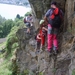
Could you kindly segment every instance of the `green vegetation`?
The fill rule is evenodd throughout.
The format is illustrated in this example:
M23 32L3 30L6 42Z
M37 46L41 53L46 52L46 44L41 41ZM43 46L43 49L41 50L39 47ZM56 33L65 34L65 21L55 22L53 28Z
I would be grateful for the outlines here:
M29 73L29 70L25 70L24 73L26 75L30 74Z
M75 75L75 68L72 72L72 75Z
M6 42L2 42L4 43L0 44L0 49L5 48Z
M12 27L17 26L24 25L23 21L23 17L18 14L17 13L15 20L14 21L10 19L7 20L1 16L0 17L0 38L5 38L11 31Z
M10 33L11 29L14 25L14 24L13 20L7 20L3 22L0 26L0 38L4 38Z
M53 73L56 73L56 68L54 68L53 71Z
M0 38L5 38L11 31L12 27L16 28L13 26L17 26L17 27L25 24L23 22L23 17L18 14L17 13L15 20L14 21L10 19L6 20L4 17L0 16ZM28 12L24 15L27 16L32 13L30 12L32 11Z
M8 59L2 59L5 61L2 61L1 65L0 63L0 75L12 75L12 70L11 69L12 61L11 63L10 58L6 58Z
M11 32L10 33L7 37L6 47L7 53L11 53L12 49L14 49L14 47L16 48L17 47L18 43L17 45L18 40L16 36L16 31L17 33L18 28L19 27L15 26L11 29ZM15 47L15 46L16 46L16 47Z
M24 15L27 16L33 12L30 12L32 11L28 12Z
M0 49L6 51L4 53L0 53L0 75L18 75L15 73L17 73L16 69L17 71L17 66L15 61L14 63L15 59L15 53L18 47L18 39L16 35L16 33L18 30L18 29L26 27L25 26L23 21L23 17L22 17L18 14L15 19L14 21L10 19L8 20L7 20L4 18L0 16L0 38L6 38L7 40L1 44L0 45ZM12 59L13 57L14 61L12 63Z
M0 26L5 20L6 22L6 19L0 15Z
M44 75L44 73L42 72L40 72L39 75Z
M24 70L25 71L21 74L18 75L36 75L31 71L30 71L28 69Z

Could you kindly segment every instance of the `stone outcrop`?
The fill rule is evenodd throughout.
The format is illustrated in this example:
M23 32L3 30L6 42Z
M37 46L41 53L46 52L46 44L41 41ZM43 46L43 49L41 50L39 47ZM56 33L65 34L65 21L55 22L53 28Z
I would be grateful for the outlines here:
M59 32L59 37L58 35L59 41L59 49L60 53L56 56L52 55L53 56L49 56L49 54L46 50L46 47L43 51L36 55L35 50L36 42L34 38L35 34L35 30L36 26L38 29L38 25L35 24L35 28L31 27L31 32L32 34L30 35L26 33L26 29L25 28L21 29L18 30L17 35L19 42L19 48L17 49L16 58L17 59L16 62L18 66L19 72L19 73L23 73L24 75L28 74L29 75L72 75L75 71L75 40L74 31L75 19L74 14L72 17L72 13L73 14L75 10L74 6L75 0L56 0L58 3L58 7L59 5L61 9L62 8L65 13L63 26L62 27L63 31ZM38 21L44 16L45 12L49 9L50 5L50 2L53 0L29 0L31 6L35 17L36 21L38 20Z
M34 25L36 25L36 30L38 27L38 23L37 22L44 17L45 14L48 9L50 9L50 5L51 1L54 1L52 0L29 0L32 10L33 13L35 18L34 19ZM61 1L57 0L56 1L58 2L58 6L64 11L65 11L65 0L59 0Z
M53 56L49 56L49 54L46 50L46 49L38 54L37 56L35 53L35 49L36 43L34 39L34 37L30 38L27 38L32 36L26 35L25 33L25 29L20 29L17 33L19 41L20 39L19 44L20 46L18 47L20 47L17 51L16 57L17 55L17 61L16 61L19 68L19 72L21 73L25 73L23 72L27 70L29 71L30 75L40 75L40 73L43 73L43 75L72 75L72 72L75 68L74 64L75 64L75 42L74 44L75 37L71 34L67 32L63 34L62 41L63 41L61 47L61 54L60 52L57 56L51 55ZM21 33L23 34L20 34ZM34 74L31 74L32 73Z

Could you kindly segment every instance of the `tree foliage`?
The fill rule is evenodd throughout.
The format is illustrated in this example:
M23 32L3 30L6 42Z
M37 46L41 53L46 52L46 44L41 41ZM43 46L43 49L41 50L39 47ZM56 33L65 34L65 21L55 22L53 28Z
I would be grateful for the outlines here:
M14 21L11 19L6 20L6 19L1 16L0 17L0 38L5 38L10 32L12 28L12 27L22 25L23 23L23 17L18 14L17 13L15 20Z
M14 24L13 20L7 20L3 22L1 26L0 24L0 37L3 38L5 37L10 33L11 29L14 25Z
M17 13L16 18L20 19L20 15L18 14Z
M24 15L27 16L32 13L30 12L28 12Z
M3 22L7 20L6 19L0 15L0 24L1 26Z

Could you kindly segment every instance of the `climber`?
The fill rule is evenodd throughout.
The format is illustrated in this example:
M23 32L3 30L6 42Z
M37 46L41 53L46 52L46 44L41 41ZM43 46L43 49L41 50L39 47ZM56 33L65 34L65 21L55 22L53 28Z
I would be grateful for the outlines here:
M33 26L33 18L31 14L29 14L29 17L30 21L29 21L31 26Z
M62 13L58 7L57 8L57 3L55 2L51 2L51 9L48 10L45 15L44 20L47 21L48 21L48 41L47 39L48 45L48 52L50 52L51 54L53 48L54 54L57 54L58 48L58 41L57 36L59 28L61 24L62 15L59 14L63 14Z
M33 26L33 18L31 14L29 14L27 18L27 22L30 23L30 26Z
M27 28L27 33L30 33L30 27L33 26L33 19L31 14L29 14L25 19L24 17L24 22Z
M37 51L42 50L45 48L45 41L46 33L47 33L45 29L47 29L44 27L48 25L45 25L45 21L43 20L41 20L39 24L40 24L40 28L39 32L36 37L37 43L37 48L36 49Z

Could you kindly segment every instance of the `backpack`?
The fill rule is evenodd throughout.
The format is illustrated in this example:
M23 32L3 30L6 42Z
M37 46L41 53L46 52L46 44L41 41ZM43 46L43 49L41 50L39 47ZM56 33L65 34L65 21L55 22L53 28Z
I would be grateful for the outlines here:
M26 18L24 18L24 23L27 23Z
M55 18L51 20L52 27L56 28L60 28L63 17L63 14L62 10L59 9L58 15L55 15ZM53 11L54 11L54 10L53 9Z

